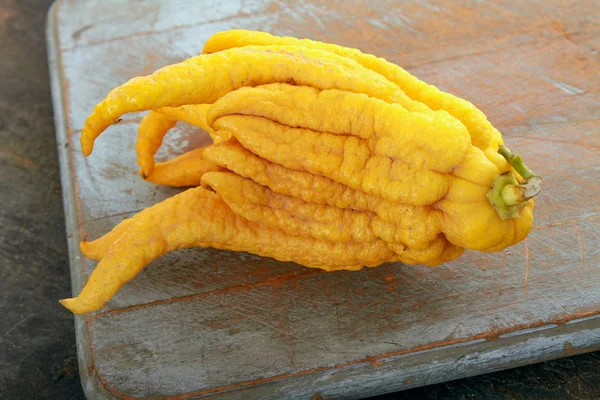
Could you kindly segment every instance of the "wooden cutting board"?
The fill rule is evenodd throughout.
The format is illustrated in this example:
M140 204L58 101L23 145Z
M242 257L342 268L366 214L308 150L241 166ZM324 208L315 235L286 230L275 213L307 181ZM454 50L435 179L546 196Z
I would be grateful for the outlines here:
M78 293L96 264L80 255L77 244L83 237L96 238L127 217L178 192L174 189L154 186L138 178L134 146L140 114L130 114L102 135L92 156L85 159L79 150L79 137L85 118L109 90L131 78L200 53L205 40L215 32L233 28L265 30L274 34L311 38L358 48L393 61L428 82L467 99L482 109L504 136L508 146L525 154L532 169L545 176L545 186L535 206L535 227L527 240L496 255L468 252L462 258L438 268L390 264L359 272L326 273L243 253L198 249L174 252L152 263L99 312L75 318L82 380L89 399L226 397L235 399L310 398L316 393L329 398L359 398L578 353L600 348L600 93L600 15L597 1L473 1L451 2L409 1L271 1L250 0L192 1L62 0L55 3L48 16L48 44L74 293ZM182 124L170 133L160 156L163 160L207 142L206 134Z

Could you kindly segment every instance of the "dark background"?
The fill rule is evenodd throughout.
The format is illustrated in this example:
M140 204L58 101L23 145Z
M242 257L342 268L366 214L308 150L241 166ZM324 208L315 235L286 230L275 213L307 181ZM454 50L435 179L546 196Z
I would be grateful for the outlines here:
M58 299L70 296L70 283L63 210L48 73L45 37L45 17L52 0L0 0L0 399L83 399L83 392L80 384L72 315L59 305ZM564 359L406 391L381 397L387 399L600 399L600 353L596 352Z

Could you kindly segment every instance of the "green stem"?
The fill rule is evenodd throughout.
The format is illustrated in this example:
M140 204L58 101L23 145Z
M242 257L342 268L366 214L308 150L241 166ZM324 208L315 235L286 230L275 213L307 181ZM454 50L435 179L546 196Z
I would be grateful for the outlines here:
M502 155L517 172L525 179L529 179L534 176L537 176L537 174L533 173L530 169L526 167L520 155L514 153L503 145L499 147L498 153Z
M540 192L543 182L543 178L536 174L526 167L520 155L514 153L509 149L501 145L498 151L523 178L524 182L520 183L511 171L496 177L487 196L490 203L497 211L499 215L503 220L511 218L518 218L520 214L520 210L527 204L528 200L534 197Z

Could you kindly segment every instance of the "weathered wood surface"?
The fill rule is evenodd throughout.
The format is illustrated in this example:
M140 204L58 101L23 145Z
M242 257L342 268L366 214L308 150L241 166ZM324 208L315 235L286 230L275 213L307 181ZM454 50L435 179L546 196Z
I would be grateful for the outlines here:
M316 391L328 396L358 397L463 376L600 347L600 318L568 325L564 322L600 314L600 253L599 249L600 199L600 109L599 12L597 2L434 2L222 1L112 1L58 1L48 18L56 109L59 145L62 161L74 291L78 292L96 263L81 258L76 245L82 236L98 237L124 218L177 192L143 182L137 175L134 144L139 115L133 114L103 134L90 158L83 159L78 145L80 129L93 106L113 87L130 78L197 54L210 34L229 28L258 29L281 35L301 36L356 47L396 62L420 78L474 102L503 133L507 144L527 155L528 163L546 178L545 188L535 206L536 226L526 241L500 254L467 253L463 258L436 269L390 265L357 273L323 273L246 254L197 249L172 253L152 263L97 314L77 318L80 352L88 392L99 398L114 396L151 397L214 394L304 397ZM198 131L180 126L168 138L162 156L172 156L205 140ZM463 369L446 368L432 360L451 360L470 359ZM523 343L510 350L514 332L520 332ZM461 343L461 353L450 346Z

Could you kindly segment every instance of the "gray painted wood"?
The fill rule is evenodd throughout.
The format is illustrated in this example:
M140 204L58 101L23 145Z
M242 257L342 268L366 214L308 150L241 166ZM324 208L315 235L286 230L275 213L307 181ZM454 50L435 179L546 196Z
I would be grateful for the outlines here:
M90 158L83 159L78 145L80 129L92 108L112 88L130 78L199 53L206 39L217 31L239 27L307 37L353 46L391 59L427 81L469 99L485 111L513 147L528 155L530 166L544 174L547 184L535 207L536 225L528 240L499 254L466 253L461 259L438 268L386 265L360 272L324 273L247 254L201 249L174 252L152 263L97 314L75 318L82 376L88 398L221 396L235 398L307 398L316 392L336 398L353 398L377 394L600 348L600 318L565 324L600 312L600 284L598 150L597 128L600 78L593 74L594 57L585 49L590 40L584 34L580 47L570 45L557 29L548 28L544 18L571 14L559 1L545 4L547 16L531 5L504 4L500 14L493 3L441 5L418 1L391 5L387 2L362 3L230 1L190 1L58 0L49 14L48 44L74 292L78 292L96 263L81 257L77 244L82 237L97 238L124 218L177 192L143 182L137 175L134 146L139 114L132 114L103 134ZM208 140L202 132L181 125L169 133L160 157L171 157ZM585 4L576 11L585 14Z

